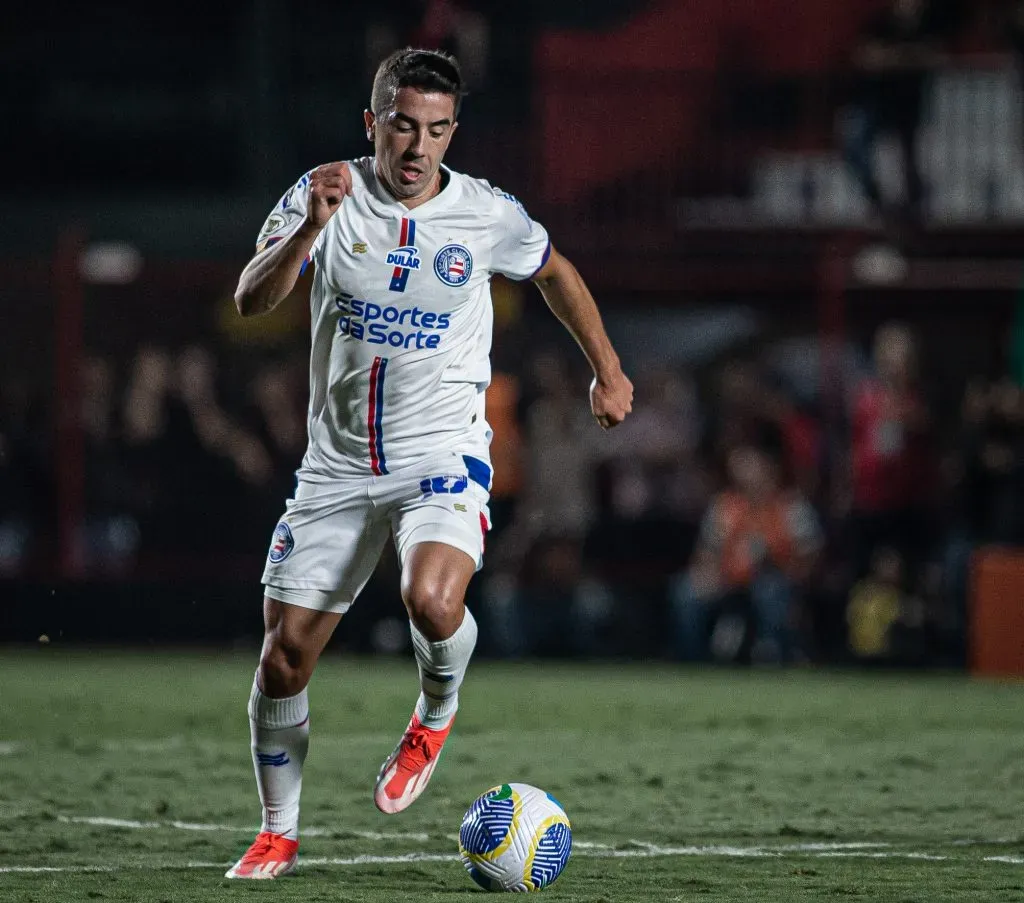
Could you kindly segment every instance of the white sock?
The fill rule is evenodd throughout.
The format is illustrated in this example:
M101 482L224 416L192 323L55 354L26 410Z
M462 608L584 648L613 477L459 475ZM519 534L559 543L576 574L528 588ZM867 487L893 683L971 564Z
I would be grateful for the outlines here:
M305 689L295 696L281 699L275 699L264 696L255 680L248 707L252 742L252 755L262 809L262 831L284 834L291 839L298 839L299 806L303 765L308 748L309 734L309 715L307 694Z
M464 620L456 632L448 639L432 643L410 622L413 645L420 675L421 691L416 707L416 714L424 726L438 730L448 724L458 708L458 690L461 685L477 639L477 625L470 611L466 608Z

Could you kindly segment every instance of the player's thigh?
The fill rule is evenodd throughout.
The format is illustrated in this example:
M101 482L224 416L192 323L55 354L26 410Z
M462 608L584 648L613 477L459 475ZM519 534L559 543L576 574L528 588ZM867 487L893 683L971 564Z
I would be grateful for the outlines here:
M390 531L389 517L368 499L362 481L350 485L328 486L301 484L275 529L263 577L266 596L287 606L341 615L350 607L374 571Z
M482 566L486 535L489 528L488 494L485 489L454 474L430 485L424 480L418 492L411 494L392 510L391 519L396 548L404 577L409 570L422 571L426 565L436 561L439 567L446 565L450 549L468 558L467 568L469 577ZM445 549L412 555L413 548L440 543ZM462 558L455 554L449 560L459 562Z
M461 621L461 613L467 588L476 570L475 562L463 550L439 541L416 542L408 549L402 566L401 583L403 600L413 617L423 616L432 621L454 618L456 625Z
M290 604L266 595L264 599L264 620L265 630L263 652L264 657L276 653L282 654L294 668L318 659L342 617L339 613Z

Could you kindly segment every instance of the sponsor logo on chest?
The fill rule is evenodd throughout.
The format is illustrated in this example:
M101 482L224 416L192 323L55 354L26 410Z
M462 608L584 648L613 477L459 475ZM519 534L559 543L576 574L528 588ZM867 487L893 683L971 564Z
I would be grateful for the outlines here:
M335 306L339 313L338 328L342 335L373 345L388 345L394 348L417 349L435 349L439 347L443 336L451 324L451 312L439 312L413 307L380 304L342 292L335 297Z
M387 254L386 262L390 265L407 270L418 270L421 265L418 249L413 246L407 246L394 249Z

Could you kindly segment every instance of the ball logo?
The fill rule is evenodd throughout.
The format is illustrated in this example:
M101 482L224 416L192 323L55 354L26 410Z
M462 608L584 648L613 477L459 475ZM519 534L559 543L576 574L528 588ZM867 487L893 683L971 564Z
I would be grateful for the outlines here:
M447 285L455 287L463 285L469 280L472 270L472 256L468 249L458 244L449 244L439 250L434 261L434 271L438 278Z
M282 521L277 524L273 536L268 557L272 563L279 563L288 557L293 550L295 545L293 536L289 526L286 522Z

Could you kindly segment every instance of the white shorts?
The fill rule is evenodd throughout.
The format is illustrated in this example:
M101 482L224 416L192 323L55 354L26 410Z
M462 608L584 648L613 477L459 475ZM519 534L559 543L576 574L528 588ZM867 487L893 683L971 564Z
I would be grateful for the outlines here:
M275 529L262 580L268 597L309 608L343 614L350 607L374 571L389 534L393 534L400 564L414 544L427 541L444 543L464 552L481 568L485 535L490 526L488 504L491 469L487 461L449 452L389 474L319 483L299 482L294 498L287 501L285 513Z

